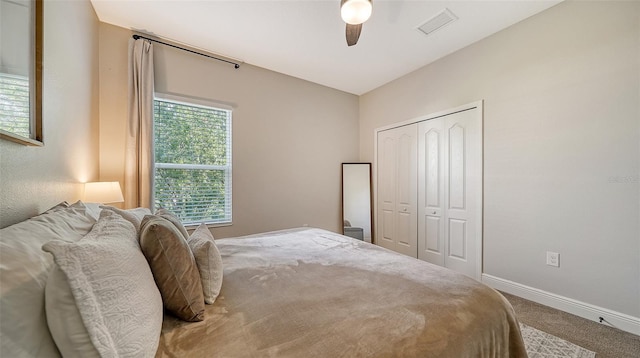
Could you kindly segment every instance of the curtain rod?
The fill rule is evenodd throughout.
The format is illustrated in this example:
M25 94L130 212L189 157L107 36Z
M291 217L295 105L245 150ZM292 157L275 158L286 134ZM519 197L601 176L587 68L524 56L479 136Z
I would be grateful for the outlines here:
M240 64L230 61L209 55L178 46L150 38L143 36L134 34L132 38L136 40L142 38L150 41L155 42L172 47L178 49L196 54L213 59L231 64L233 64L235 69L238 69L240 66Z

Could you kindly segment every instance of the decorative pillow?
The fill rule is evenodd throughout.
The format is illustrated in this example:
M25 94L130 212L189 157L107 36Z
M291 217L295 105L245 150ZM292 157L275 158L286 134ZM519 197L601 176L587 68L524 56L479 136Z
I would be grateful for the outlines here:
M170 222L164 218L148 214L142 221L140 232L140 245L152 271L154 278L162 296L164 305L168 312L185 321L202 321L204 317L204 301L202 285L194 257L186 241L178 229Z
M188 243L195 258L200 275L204 296L205 303L209 304L213 304L220 292L223 279L223 267L221 255L216 245L213 237L207 226L203 223L192 233L188 240Z
M103 210L99 220L91 231L82 239L75 243L52 241L45 244L42 249L51 253L57 266L48 279L45 298L47 319L53 338L64 357L153 357L157 350L163 317L162 300L148 265L138 245L136 231L132 224L109 210Z
M132 223L136 229L136 232L139 232L141 223L143 218L147 215L151 215L153 213L147 208L142 208L142 207L124 210L110 206L103 205L99 207L104 210L105 209L110 210L118 214L128 221Z
M169 221L176 226L183 236L186 241L189 237L189 235L186 229L178 217L173 213L163 208L161 208L156 211L155 215L159 216Z
M87 211L83 203L79 202L65 208L61 207L0 230L0 316L2 320L0 324L0 355L8 357L57 357L59 353L48 329L45 314L44 292L47 278L54 264L51 255L41 250L42 245L52 240L62 240L71 242L79 240L90 231L96 221Z
M71 205L66 201L63 201L45 211L44 214L56 211L67 208Z
M89 203L85 202L84 204L87 210L87 211L95 220L97 222L100 216L102 209L100 208L100 204L96 203Z
M65 357L85 357L89 358L94 357L100 357L100 355L92 343L88 332L83 323L81 314L75 302L70 285L64 273L58 266L54 266L48 278L45 288L45 302L47 322L50 331L59 349L63 353Z

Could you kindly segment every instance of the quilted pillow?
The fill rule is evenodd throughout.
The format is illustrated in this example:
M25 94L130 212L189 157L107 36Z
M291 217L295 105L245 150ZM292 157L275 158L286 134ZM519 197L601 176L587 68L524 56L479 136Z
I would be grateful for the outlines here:
M47 322L50 331L59 349L63 353L65 357L84 357L82 358L100 357L100 355L91 341L88 331L85 327L79 310L75 303L71 288L67 279L63 271L56 265L49 275L45 289L45 302Z
M99 220L85 237L74 243L52 241L45 244L42 249L51 253L57 266L48 278L45 297L47 321L55 342L64 357L153 357L157 351L163 316L162 301L151 272L137 242L137 234L132 224L109 210L103 210Z
M205 224L201 224L191 235L187 241L195 258L197 266L199 271L203 289L205 303L209 304L213 304L220 292L223 279L223 267L221 255L216 245L213 236L208 228Z
M0 230L0 316L2 320L0 324L0 355L8 357L57 357L59 353L48 329L45 314L45 285L49 274L54 264L51 255L41 250L42 245L52 240L62 240L71 242L79 240L91 230L96 221L81 201L67 207L62 203L42 214Z
M204 317L204 299L201 279L192 253L181 232L170 222L164 218L153 215L147 215L142 221L140 232L140 245L152 271L154 278L162 296L164 305L168 312L185 321L202 321Z

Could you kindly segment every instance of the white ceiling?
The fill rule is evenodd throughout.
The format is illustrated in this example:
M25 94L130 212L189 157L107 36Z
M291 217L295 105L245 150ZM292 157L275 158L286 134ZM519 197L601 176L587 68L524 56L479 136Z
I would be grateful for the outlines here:
M100 21L150 34L197 48L243 61L247 63L358 95L365 93L548 8L563 0L432 1L374 0L372 17L364 24L358 45L348 48L345 39L345 26L340 17L339 0L256 1L180 0L91 0ZM415 28L447 7L457 16L458 20L427 36Z

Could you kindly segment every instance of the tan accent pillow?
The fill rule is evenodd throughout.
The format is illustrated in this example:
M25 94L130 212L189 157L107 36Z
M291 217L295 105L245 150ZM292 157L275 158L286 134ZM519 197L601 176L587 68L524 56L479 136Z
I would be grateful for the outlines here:
M176 226L183 236L186 241L189 237L189 235L186 229L179 218L173 213L167 210L168 209L161 208L156 211L155 215L159 216L169 221Z
M178 229L169 221L161 217L153 215L146 215L142 221L140 229L140 246L148 262L162 297L164 305L168 312L185 321L202 321L204 317L204 300L201 279L192 253L186 241Z
M203 223L196 229L188 239L188 243L194 255L201 279L204 295L205 303L209 304L213 304L220 292L223 279L223 265L221 255L216 245L213 237L207 226Z

